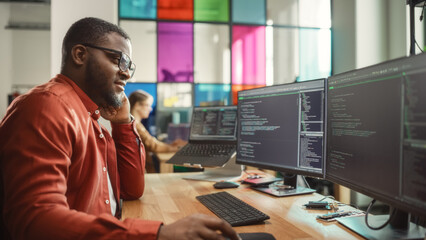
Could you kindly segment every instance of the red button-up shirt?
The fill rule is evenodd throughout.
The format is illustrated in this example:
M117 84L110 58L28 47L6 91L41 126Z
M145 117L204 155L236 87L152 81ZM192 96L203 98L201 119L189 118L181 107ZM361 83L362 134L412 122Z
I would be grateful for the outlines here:
M107 173L109 174L115 197L119 196L124 199L136 199L142 196L144 189L144 175L145 153L134 124L112 124L112 136L98 122L100 115L96 104L72 81L63 75L58 75L49 82L33 89L27 94L21 96L12 103L0 125L0 197L1 229L5 235L3 239L155 239L161 223L156 221L146 221L138 219L127 219L123 222L111 215Z

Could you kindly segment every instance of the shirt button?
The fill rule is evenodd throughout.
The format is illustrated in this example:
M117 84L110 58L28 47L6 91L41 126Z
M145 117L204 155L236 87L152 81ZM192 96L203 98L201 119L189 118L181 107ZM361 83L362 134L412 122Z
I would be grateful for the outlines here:
M102 133L98 136L101 138L105 137L104 136Z
M109 204L109 200L105 200L105 203L108 204Z
M103 167L103 171L106 172L107 171L106 167Z
M95 110L95 114L99 114L99 110Z

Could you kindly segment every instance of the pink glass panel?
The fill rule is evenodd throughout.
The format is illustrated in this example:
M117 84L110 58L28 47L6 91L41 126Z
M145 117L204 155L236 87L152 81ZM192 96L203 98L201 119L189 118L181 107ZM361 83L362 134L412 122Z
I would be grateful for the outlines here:
M158 22L158 66L157 70L158 78L158 82L193 82L193 27L192 23L178 23Z
M258 85L266 85L266 68L265 63L266 59L265 46L265 26L235 26L234 24L232 35L232 83L235 84Z

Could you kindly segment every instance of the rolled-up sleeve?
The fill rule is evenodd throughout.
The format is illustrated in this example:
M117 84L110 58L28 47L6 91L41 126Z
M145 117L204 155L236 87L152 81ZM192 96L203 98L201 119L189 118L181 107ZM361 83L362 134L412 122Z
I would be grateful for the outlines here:
M112 128L112 136L116 146L118 170L120 178L120 194L122 199L127 200L132 200L140 198L143 194L144 190L144 180L145 158L145 150L140 138L135 129L135 122L127 124L111 124Z

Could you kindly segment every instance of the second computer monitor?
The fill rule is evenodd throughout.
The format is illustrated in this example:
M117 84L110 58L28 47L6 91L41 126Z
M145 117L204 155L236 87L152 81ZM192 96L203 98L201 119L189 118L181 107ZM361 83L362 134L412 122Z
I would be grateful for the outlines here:
M413 56L401 58L360 69L332 76L328 79L327 92L327 150L326 179L360 192L388 204L397 210L391 211L392 218L388 216L360 217L343 218L338 221L366 238L383 239L397 239L424 238L426 230L414 224L410 226L408 213L420 216L426 217L426 76L426 53ZM376 227L385 223L388 218L391 226ZM374 228L367 227L366 221L370 223Z
M324 106L324 79L319 80L272 86L242 91L238 92L238 112L237 163L283 172L318 177L323 177L323 170Z

